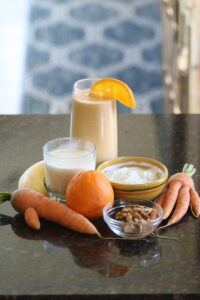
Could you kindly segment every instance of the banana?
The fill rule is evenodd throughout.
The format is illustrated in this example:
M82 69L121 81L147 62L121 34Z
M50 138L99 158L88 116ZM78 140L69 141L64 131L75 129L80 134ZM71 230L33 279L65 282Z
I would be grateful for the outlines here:
M48 193L45 186L44 181L45 174L44 171L44 162L43 160L36 163L31 166L23 173L19 179L18 184L18 188L28 188L35 191L39 192L45 195L46 196L48 196Z

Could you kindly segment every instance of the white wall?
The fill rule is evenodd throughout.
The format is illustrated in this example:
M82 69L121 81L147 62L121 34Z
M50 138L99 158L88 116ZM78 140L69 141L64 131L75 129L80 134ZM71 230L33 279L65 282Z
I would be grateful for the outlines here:
M0 14L0 114L16 114L20 113L20 105L22 88L23 78L24 61L26 45L26 37L27 21L29 9L30 1L28 0L0 0L1 7Z

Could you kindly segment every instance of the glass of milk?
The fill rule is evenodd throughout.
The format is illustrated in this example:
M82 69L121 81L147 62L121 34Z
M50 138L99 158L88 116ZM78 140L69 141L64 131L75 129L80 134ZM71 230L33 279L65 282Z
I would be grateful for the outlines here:
M83 138L91 140L96 146L96 160L97 166L103 162L107 160L113 159L117 158L118 154L118 144L117 121L117 117L116 100L110 99L105 98L105 91L101 90L95 92L95 97L91 89L92 85L99 79L94 79L86 78L75 82L73 90L72 105L71 117L70 136Z
M94 143L89 140L84 139L80 138L71 138L67 137L53 140L46 143L43 148L43 152L45 167L45 183L50 197L61 202L65 202L66 198L65 194L67 186L69 182L74 175L80 171L85 170L94 170L96 166L96 148Z

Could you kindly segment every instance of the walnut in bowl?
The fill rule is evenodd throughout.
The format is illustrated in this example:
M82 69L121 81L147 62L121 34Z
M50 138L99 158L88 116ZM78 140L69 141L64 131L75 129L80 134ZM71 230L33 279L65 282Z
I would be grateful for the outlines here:
M162 209L159 205L154 202L149 200L133 199L119 199L114 201L114 204L110 204L110 203L105 206L103 210L103 214L104 220L112 231L119 236L134 239L140 239L153 233L158 226L161 222L163 213Z

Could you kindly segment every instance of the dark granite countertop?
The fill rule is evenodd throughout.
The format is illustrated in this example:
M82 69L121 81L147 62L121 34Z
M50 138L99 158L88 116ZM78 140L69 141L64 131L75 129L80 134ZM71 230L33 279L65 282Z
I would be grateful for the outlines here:
M188 212L181 222L163 231L165 235L178 238L178 240L148 238L139 241L105 240L76 233L46 221L42 221L42 229L38 232L34 232L24 224L23 217L15 212L8 201L0 206L0 213L9 217L4 220L8 224L0 226L0 268L1 272L0 285L0 299L34 299L35 297L49 299L184 299L200 299L200 219L196 219ZM170 174L180 171L185 162L193 163L198 171L194 178L197 189L200 193L200 115L137 115L119 115L119 156L125 156L130 155L151 157L161 161L168 167ZM27 167L42 159L42 145L50 139L69 135L69 116L63 115L21 115L9 116L0 116L0 191L12 191L16 189L19 176Z

